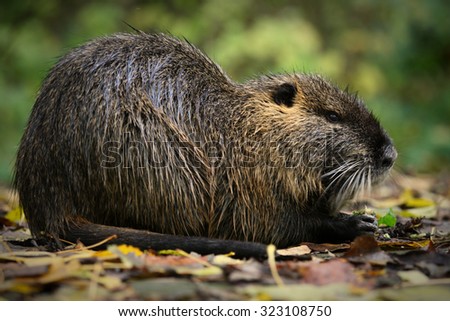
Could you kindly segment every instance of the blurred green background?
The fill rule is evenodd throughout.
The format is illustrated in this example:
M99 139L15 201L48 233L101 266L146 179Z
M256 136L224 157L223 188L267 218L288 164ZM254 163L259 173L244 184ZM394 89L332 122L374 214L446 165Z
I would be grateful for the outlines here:
M357 91L379 118L394 140L399 151L398 167L419 172L435 172L450 167L450 18L450 1L428 0L383 1L369 0L300 1L286 0L272 1L250 0L229 1L223 0L199 1L146 1L140 0L96 1L21 0L2 2L0 17L0 183L6 184L10 182L16 149L41 82L57 58L73 47L91 38L122 31L132 31L125 23L145 31L162 31L186 38L204 51L234 79L243 81L261 73L302 71L321 73L342 87L349 85L351 90Z

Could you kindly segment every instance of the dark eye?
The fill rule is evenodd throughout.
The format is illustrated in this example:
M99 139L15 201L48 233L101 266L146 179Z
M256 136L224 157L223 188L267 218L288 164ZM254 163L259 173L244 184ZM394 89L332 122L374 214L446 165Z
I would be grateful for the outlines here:
M325 116L329 122L335 123L340 121L341 119L341 118L337 113L332 111L328 111L325 115Z

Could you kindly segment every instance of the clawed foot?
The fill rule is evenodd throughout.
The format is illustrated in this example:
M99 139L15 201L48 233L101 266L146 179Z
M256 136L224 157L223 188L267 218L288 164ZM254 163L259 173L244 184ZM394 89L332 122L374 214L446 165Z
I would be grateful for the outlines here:
M331 221L327 226L328 231L329 239L335 241L352 241L356 237L360 235L367 234L371 234L375 232L378 228L377 221L374 215L366 214L357 214L351 215L339 213L335 220Z
M350 216L351 219L355 221L357 229L362 232L361 233L361 234L372 233L376 231L378 227L378 224L375 216L370 214L362 214L358 215L354 215Z

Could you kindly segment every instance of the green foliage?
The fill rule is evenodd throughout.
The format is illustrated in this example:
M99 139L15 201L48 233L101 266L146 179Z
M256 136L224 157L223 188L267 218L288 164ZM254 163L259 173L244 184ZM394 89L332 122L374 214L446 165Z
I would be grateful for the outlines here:
M389 209L388 213L387 213L382 217L378 219L378 224L379 226L394 227L397 221L397 219L392 209Z
M41 81L55 60L70 48L88 39L120 31L132 31L125 23L145 31L162 31L185 37L208 53L232 78L241 81L262 73L301 71L321 73L344 87L348 84L361 95L393 137L399 150L399 166L422 171L438 170L450 164L450 79L449 75L450 39L450 2L443 0L431 0L377 1L373 0L325 1L303 0L264 1L254 0L228 1L217 0L203 1L146 1L142 0L94 1L21 0L4 2L0 15L0 181L9 182L16 149Z

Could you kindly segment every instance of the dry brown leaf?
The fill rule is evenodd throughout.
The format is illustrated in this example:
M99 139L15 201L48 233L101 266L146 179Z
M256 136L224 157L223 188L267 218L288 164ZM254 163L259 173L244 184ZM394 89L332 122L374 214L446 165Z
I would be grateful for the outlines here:
M306 245L301 245L299 246L293 247L285 249L280 249L276 251L277 254L283 256L299 256L311 253L311 249Z
M377 242L373 236L371 235L361 235L363 236L359 236L351 243L349 251L346 252L344 256L346 257L359 256L380 251L380 249Z
M357 279L354 272L354 267L349 263L345 260L341 259L335 259L327 262L306 264L300 267L299 271L301 275L304 282L313 284L318 285L322 285L334 283L356 283Z
M79 271L81 264L77 260L70 261L66 263L62 260L54 260L50 266L47 273L36 279L37 283L45 284L60 281L64 279L72 277L76 275Z

